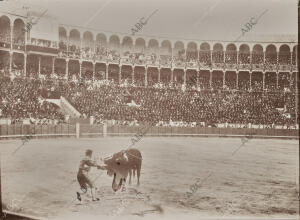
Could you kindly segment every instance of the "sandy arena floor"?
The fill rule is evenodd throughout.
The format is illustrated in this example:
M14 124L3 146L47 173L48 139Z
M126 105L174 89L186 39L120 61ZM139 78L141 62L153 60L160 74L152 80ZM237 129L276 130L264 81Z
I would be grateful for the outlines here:
M12 152L22 144L21 140L6 140L0 141L3 201L9 210L50 219L77 219L98 218L102 215L113 217L147 218L160 217L186 218L215 217L288 218L297 218L299 211L299 170L299 163L298 159L299 151L298 140L251 139L235 153L241 144L241 138L151 137L145 137L134 146L142 151L143 158L141 181L141 185L137 188L135 178L132 185L127 187L125 192L114 193L111 188L112 178L107 175L105 171L94 169L92 175L98 188L97 194L102 199L98 202L90 202L91 198L85 197L81 204L77 201L75 193L78 189L76 175L80 160L87 148L94 149L94 156L105 157L123 149L130 144L130 137L108 137L106 138L68 138L29 140L12 156ZM198 183L193 193L190 188L194 183ZM184 197L187 192L192 192L191 198Z

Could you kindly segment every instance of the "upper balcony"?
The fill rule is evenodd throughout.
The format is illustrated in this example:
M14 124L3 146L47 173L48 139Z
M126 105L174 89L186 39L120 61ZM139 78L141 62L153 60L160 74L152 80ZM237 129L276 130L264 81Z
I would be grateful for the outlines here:
M252 64L252 71L263 71L264 69L264 64L259 63L261 64L254 63L256 64Z
M159 60L157 59L150 59L146 60L146 65L148 66L155 67L159 67Z
M229 63L225 63L224 69L225 68L227 70L229 70L234 71L238 69L238 65L237 64Z
M278 64L278 71L283 72L290 72L292 68L292 66L291 65L283 64Z
M120 64L120 57L118 56L113 55L109 55L108 57L107 55L107 62L111 64Z
M189 69L193 69L198 70L199 69L199 65L197 61L188 61L190 62L186 62L186 68Z
M204 70L210 70L212 66L212 64L210 63L204 62L200 62L199 60L199 69Z
M253 68L251 64L247 63L247 64L240 63L238 66L238 69L241 71L248 71L253 69L251 68Z
M215 70L224 70L224 63L212 63L212 69Z
M122 57L120 60L120 64L125 65L133 65L134 64L134 60L127 56L128 57Z
M43 40L41 39L31 38L29 42L28 40L26 43L26 50L28 51L44 53L55 54L59 53L58 52L58 43L54 41Z
M265 63L265 71L276 72L277 72L277 64Z

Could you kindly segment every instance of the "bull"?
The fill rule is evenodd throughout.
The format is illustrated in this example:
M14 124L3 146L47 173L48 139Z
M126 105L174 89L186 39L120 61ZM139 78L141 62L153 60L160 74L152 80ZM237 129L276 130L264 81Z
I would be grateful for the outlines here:
M131 184L131 179L132 175L135 176L135 172L137 172L137 185L141 184L140 183L139 181L141 170L142 160L142 156L140 151L139 150L134 148L129 148L131 149L124 150L114 154L111 157L103 159L106 166L108 176L113 176L112 188L115 192L121 188L122 184L126 182L126 179L129 173L129 184Z

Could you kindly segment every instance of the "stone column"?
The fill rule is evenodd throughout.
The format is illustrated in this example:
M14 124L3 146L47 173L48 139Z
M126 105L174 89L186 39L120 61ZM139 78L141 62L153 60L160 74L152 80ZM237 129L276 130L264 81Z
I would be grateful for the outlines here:
M38 64L38 78L40 78L41 72L41 56L39 56L38 59L39 63Z
M147 77L148 75L148 68L146 65L145 70L145 87L147 87L148 83Z
M122 72L121 74L122 66L120 63L119 68L119 84L121 83L122 75L121 77Z
M67 71L65 73L68 80L69 77L69 70L68 72L69 59L66 59L66 67L65 71Z
M10 42L11 40L10 45L10 50L14 49L13 48L13 32L14 26L12 23L10 26Z
M27 69L27 55L25 52L24 57L24 68L23 66L24 70L24 76L22 77L26 77Z
M265 72L263 72L263 91L265 88Z
M108 68L109 66L107 62L106 64L106 70L105 75L105 79L108 80Z
M162 69L158 68L158 81L160 84L160 74L161 70Z
M224 71L223 74L223 89L225 87L225 83L226 71Z
M210 81L209 79L210 85L210 89L212 89L212 72L214 71L210 70Z
M249 72L250 76L250 90L252 90L252 71Z
M79 60L79 80L83 79L82 78L82 62L83 61Z
M69 52L69 45L70 39L69 38L68 31L66 35L67 41L67 57L69 54L68 55Z
M93 63L93 74L92 79L94 82L95 78L95 67L96 63L94 61Z
M12 62L13 58L13 53L11 50L9 53L10 57L9 58L9 76L11 74L12 70L12 64L13 60Z
M278 89L279 77L279 72L277 70L276 75L276 89Z
M236 89L240 88L239 87L239 82L238 84L239 78L239 73L240 72L236 71Z
M52 74L54 74L55 70L55 57L52 57Z
M134 76L135 70L135 65L133 65L132 68L132 85L135 81L133 80L135 80Z
M80 54L80 61L82 58L82 43L83 41L81 37L80 40L80 52L79 50Z

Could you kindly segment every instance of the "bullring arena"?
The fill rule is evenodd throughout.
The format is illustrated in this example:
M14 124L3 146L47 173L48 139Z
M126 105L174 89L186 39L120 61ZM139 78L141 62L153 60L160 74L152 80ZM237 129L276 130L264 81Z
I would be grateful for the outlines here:
M46 139L37 139L31 140L12 156L12 150L22 142L18 140L7 140L1 142L2 161L2 179L3 201L8 202L16 199L13 211L40 217L64 219L72 219L81 216L87 216L92 219L102 215L109 216L154 217L182 216L186 215L190 217L240 217L281 218L294 219L299 213L298 189L299 163L297 156L299 153L298 140L252 139L248 142L232 157L232 153L241 145L241 138L171 137L144 137L135 147L141 150L143 157L143 162L141 176L141 185L137 187L134 180L125 192L112 193L111 184L112 178L108 177L104 171L93 170L93 177L99 177L96 181L100 201L96 203L87 202L78 206L75 193L78 188L76 180L77 164L86 147L93 149L98 156L108 155L123 149L130 141L130 137L107 137L105 138L86 138L78 139L68 138ZM186 192L191 192L190 188L200 177L200 181L206 178L210 173L211 175L190 198L185 199Z
M0 141L1 163L0 183L1 219L32 220L121 218L136 219L172 218L207 219L299 219L299 175L298 46L297 35L258 35L248 33L240 40L210 40L164 37L142 34L152 23L163 24L163 8L156 9L134 34L110 32L71 24L66 24L53 15L63 7L56 6L42 9L29 5L12 4L8 1L1 1L0 9ZM137 148L142 154L140 185L136 185L136 175L130 185L129 180L115 192L113 181L129 163L131 156L124 149ZM80 197L76 194L79 190L78 175L82 168L95 187L97 200L89 191ZM264 15L254 11L250 18L256 28L263 24L263 19L273 15L271 5ZM120 151L122 156L116 159L117 169L112 171L105 159ZM88 148L93 151L92 158L86 153Z

